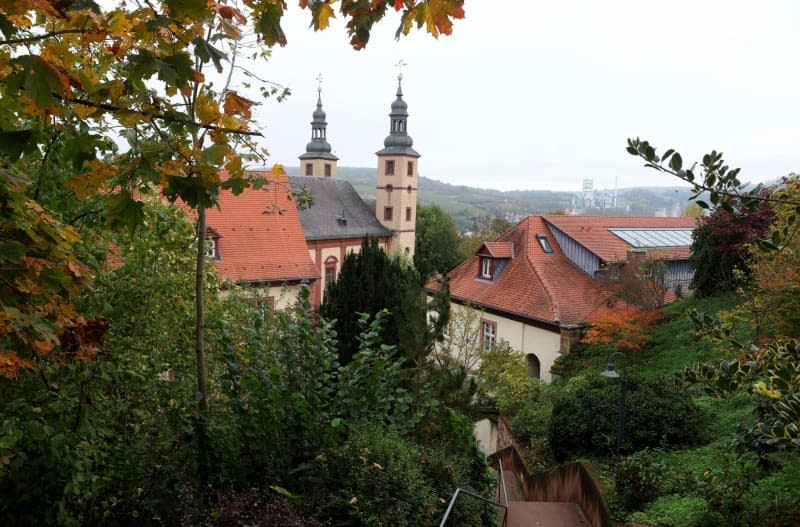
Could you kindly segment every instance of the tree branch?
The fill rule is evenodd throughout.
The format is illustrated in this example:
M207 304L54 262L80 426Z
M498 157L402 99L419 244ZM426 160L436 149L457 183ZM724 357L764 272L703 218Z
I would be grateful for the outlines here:
M75 98L67 99L57 94L53 95L62 101L75 103L100 109L113 113L127 111L135 113L151 119L157 119L175 123L196 126L204 129L249 136L264 136L259 132L228 128L215 125L198 123L191 120L185 120L161 113L150 112L145 110L139 110L123 108L106 103L98 103L88 100L80 98Z
M37 35L21 38L10 39L4 40L0 40L0 45L5 45L28 44L56 36L67 34L83 34L88 33L92 30L83 28L74 28L72 29L67 29L59 30Z

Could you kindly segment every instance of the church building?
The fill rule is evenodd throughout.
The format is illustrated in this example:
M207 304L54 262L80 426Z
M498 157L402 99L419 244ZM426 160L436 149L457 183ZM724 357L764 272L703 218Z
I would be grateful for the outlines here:
M332 154L326 131L327 125L320 92L311 124L312 134L305 153L299 156L301 176L288 176L294 193L308 191L313 197L312 205L298 211L310 256L322 278L312 284L312 303L317 306L321 305L326 285L337 278L344 256L351 251L358 251L365 236L377 238L380 245L390 252L399 252L412 259L414 254L418 173L417 164L420 155L412 148L413 142L407 131L408 114L402 91L402 75L399 75L395 102L391 106L389 135L384 139L384 148L377 152L378 160L376 187L376 202L374 208L363 201L349 182L336 178L337 157Z
M418 172L417 163L420 156L412 147L413 142L407 131L408 111L403 96L400 74L395 100L391 105L389 134L384 141L384 148L377 152L376 201L374 207L364 202L349 182L337 178L337 161L326 135L327 123L320 90L311 125L311 139L300 159L300 176L265 174L272 183L270 191L249 189L235 197L228 191L220 192L219 206L207 210L209 256L219 274L248 287L258 302L268 307L281 309L292 305L301 287L307 285L311 290L311 302L315 308L321 305L326 285L337 278L342 262L349 251L359 252L364 236L376 238L387 251L401 253L410 259L414 256ZM293 193L306 193L312 196L311 205L299 208L288 196L290 188Z

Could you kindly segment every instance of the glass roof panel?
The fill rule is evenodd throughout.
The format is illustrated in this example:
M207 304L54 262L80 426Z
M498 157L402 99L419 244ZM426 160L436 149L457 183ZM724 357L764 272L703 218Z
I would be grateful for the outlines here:
M647 229L631 228L610 228L608 230L626 242L634 247L642 248L653 247L687 247L692 245L692 228L651 228Z

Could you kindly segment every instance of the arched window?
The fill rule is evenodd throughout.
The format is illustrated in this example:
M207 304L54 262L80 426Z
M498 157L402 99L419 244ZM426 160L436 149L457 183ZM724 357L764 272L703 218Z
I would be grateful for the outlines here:
M326 259L324 263L325 271L325 287L332 283L336 280L336 275L338 260L335 256L331 256Z
M526 363L528 376L534 378L540 378L540 362L536 355L532 354L526 354Z

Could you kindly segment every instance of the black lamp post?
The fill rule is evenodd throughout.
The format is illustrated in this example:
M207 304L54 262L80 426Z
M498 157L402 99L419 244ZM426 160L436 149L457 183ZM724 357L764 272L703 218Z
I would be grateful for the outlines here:
M616 443L616 452L618 458L621 453L624 436L624 425L626 405L627 377L625 367L622 368L620 398L618 422L618 427ZM610 379L619 379L620 375L617 371L614 364L614 358L618 356L625 358L625 354L621 352L615 352L611 355L611 359L604 370L601 375Z

